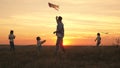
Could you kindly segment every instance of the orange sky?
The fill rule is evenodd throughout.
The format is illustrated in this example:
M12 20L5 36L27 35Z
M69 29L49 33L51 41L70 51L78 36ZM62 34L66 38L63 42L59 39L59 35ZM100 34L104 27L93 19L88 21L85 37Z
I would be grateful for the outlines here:
M36 44L36 39L34 39L38 36L40 36L42 40L46 39L48 41L43 45L55 45L56 40L56 36L52 32L56 30L56 23L55 19L56 15L59 15L63 17L63 21L65 29L65 33L64 42L65 45L95 45L94 39L96 38L96 33L99 32L101 33L102 40L102 44L100 45L111 45L114 43L114 39L117 37L119 37L120 31L119 33L120 27L120 6L120 0L76 0L77 1L71 0L0 0L0 35L1 41L0 39L0 44L9 44L8 36L9 32L11 29L14 30L16 36L15 43L16 44L24 45L31 44ZM59 11L57 11L53 9L48 7L48 2L51 2L59 5L60 7ZM107 32L109 33L107 34L103 34Z

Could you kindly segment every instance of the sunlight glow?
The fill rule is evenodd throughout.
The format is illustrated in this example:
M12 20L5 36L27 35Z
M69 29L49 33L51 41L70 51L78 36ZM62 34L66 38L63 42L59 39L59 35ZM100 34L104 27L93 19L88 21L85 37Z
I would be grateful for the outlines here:
M68 40L64 40L63 45L65 46L70 45L70 41Z

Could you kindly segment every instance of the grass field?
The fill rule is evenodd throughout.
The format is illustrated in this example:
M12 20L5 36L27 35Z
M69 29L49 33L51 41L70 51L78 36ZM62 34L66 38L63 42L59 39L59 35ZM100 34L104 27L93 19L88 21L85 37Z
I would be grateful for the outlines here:
M40 52L39 53L36 49L36 46L18 46L14 47L16 48L15 52L13 52L9 50L9 46L0 46L0 68L120 68L120 47L117 48L112 46L101 47L85 46L78 46L72 47L74 46L69 46L65 47L66 51L66 52L64 55L61 51L57 56L54 55L55 49L55 47L51 46L44 46Z

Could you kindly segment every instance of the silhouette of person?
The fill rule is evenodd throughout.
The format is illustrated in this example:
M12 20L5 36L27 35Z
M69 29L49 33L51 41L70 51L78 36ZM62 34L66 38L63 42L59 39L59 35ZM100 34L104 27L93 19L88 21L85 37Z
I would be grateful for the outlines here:
M95 40L96 42L97 40L96 45L97 46L99 46L101 44L101 40L100 33L97 33L97 36Z
M14 41L15 37L14 32L15 31L11 30L8 38L9 38L10 46L10 50L14 50L13 51L15 50L14 44Z
M56 31L52 32L55 34L56 34L57 38L56 43L56 50L55 52L56 56L59 49L60 47L65 54L65 50L63 44L64 32L64 24L62 22L62 17L60 16L58 17L57 15L56 18L57 26Z
M42 49L42 44L46 42L46 40L41 41L41 39L38 35L38 37L36 37L37 43L37 48L40 52L41 47Z

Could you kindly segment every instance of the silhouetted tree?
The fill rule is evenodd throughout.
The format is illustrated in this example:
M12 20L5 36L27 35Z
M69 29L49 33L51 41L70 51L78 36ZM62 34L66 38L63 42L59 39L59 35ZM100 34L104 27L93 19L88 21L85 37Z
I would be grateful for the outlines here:
M117 48L120 44L120 37L119 37L115 39L116 46Z

